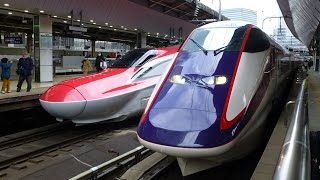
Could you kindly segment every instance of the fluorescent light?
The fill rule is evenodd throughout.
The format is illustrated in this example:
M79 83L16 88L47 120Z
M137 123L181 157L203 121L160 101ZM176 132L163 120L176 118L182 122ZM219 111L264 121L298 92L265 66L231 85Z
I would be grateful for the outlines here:
M108 25L108 23L105 23L105 25Z
M9 7L9 4L5 3L7 4L4 4L4 6Z
M8 12L9 16L10 15L14 14L12 12Z
M137 31L137 29L135 29L133 30Z
M52 17L57 18L57 16L55 15Z
M92 20L90 20L90 22L95 22Z
M80 22L79 18L77 21L78 22Z
M62 21L65 23L67 23L67 21Z
M24 10L24 12L28 13L29 11L28 10Z
M97 27L101 29L101 26Z
M71 18L70 14L69 16L66 17Z
M97 24L95 22L92 24Z
M38 11L41 13L44 13L44 11L42 10Z
M114 26L109 26L111 28Z

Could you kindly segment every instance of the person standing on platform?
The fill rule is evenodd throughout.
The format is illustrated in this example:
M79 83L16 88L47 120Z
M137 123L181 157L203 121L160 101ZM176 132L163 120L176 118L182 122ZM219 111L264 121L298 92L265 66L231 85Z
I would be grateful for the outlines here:
M10 78L11 74L10 71L12 64L12 63L10 60L9 63L7 58L2 58L1 61L0 65L2 70L1 76L1 80L3 81L1 92L2 94L6 93L10 93L11 92L10 89Z
M91 63L88 58L85 58L82 62L82 68L83 74L85 77L88 73L88 72L92 70L92 66Z
M32 88L31 83L32 79L33 61L30 57L29 57L27 52L23 52L22 56L19 60L17 66L17 71L16 71L19 76L19 78L17 86L17 92L19 92L21 91L21 87L25 79L27 83L27 92L30 92L31 88Z
M95 62L96 72L101 72L103 69L101 65L102 63L103 65L104 59L104 58L100 52L96 58Z

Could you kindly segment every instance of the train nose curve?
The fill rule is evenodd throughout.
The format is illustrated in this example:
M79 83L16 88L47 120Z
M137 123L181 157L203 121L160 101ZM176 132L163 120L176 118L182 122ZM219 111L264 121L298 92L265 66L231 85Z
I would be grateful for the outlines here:
M59 118L63 118L66 119L78 116L85 109L86 103L87 103L85 98L83 97L81 93L74 88L70 86L60 84L51 87L44 93L43 93L39 99L42 107L50 114L55 117Z

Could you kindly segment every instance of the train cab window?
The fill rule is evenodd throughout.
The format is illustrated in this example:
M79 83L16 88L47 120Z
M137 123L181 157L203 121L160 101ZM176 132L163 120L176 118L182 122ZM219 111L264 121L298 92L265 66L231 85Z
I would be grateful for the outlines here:
M150 48L140 48L142 49L137 49L130 51L113 62L110 66L110 68L128 68L133 66L144 54L150 50Z
M132 77L131 80L137 80L142 78L146 78L155 76L159 76L165 71L169 64L170 60L172 60L173 56L174 55L169 55L171 56L166 56L161 58L161 60L159 59L157 60L159 63L153 65L149 65L145 67L141 67Z
M157 55L152 54L154 55L150 55L140 62L139 63L137 66L141 66L147 62L152 58L156 56Z
M264 51L268 49L269 49L270 45L269 39L268 38L265 34L265 33L260 30L260 29L253 27L250 32L247 42L245 47L244 52L252 53Z
M183 45L182 51L186 51L191 52L201 51L201 48L195 43L193 42L196 42L206 50L211 51L209 50L214 50L222 47L228 45L233 35L236 28L232 27L224 28L219 27L221 28L202 28L195 30L187 41L185 45L184 47Z

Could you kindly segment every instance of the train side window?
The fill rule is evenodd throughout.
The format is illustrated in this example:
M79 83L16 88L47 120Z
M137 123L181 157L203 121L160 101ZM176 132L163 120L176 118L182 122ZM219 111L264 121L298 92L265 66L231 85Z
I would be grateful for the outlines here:
M268 49L269 49L270 45L269 39L268 38L265 34L265 33L260 30L260 29L253 27L250 32L246 45L244 51L245 52L253 53L258 52L264 51Z

